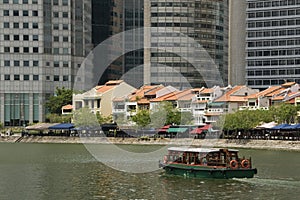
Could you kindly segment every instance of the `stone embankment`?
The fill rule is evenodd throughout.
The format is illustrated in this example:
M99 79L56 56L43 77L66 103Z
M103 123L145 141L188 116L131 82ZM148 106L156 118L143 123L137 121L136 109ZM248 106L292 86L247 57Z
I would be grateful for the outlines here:
M42 137L38 136L33 137L33 136L21 138L17 136L0 136L0 142L13 143L17 142L24 143L55 143L78 144L86 143L91 144L125 144L148 145L181 145L205 147L213 147L236 148L259 149L289 150L296 151L300 151L300 141L294 141L272 140L231 140L217 139L219 140L211 139L202 140L196 139L197 140L191 139L156 139L156 140L152 138L147 140L144 140L136 138L115 138L93 137L86 137L81 138L77 137L62 137L46 136Z

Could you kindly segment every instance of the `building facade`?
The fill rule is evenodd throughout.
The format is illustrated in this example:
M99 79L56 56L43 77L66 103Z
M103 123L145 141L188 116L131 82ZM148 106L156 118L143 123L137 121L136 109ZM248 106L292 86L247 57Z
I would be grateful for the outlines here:
M1 0L0 3L0 72L0 121L7 126L20 126L35 122L44 121L46 112L44 104L48 97L54 94L56 87L72 88L77 70L86 55L92 48L91 33L91 13L91 7L90 0Z
M263 89L268 87L271 85L279 85L289 81L300 83L300 61L299 57L300 51L300 0L264 0L260 1L256 0L247 0L247 21L246 54L246 78L248 86L254 88Z
M144 10L145 18L145 27L152 27L152 30L157 29L157 33L152 31L150 40L145 33L145 43L149 43L151 50L145 50L144 59L150 64L145 64L145 75L144 79L146 84L158 84L171 85L178 88L199 87L206 86L202 76L207 74L200 74L195 68L192 63L196 62L194 55L195 48L193 46L196 41L208 52L210 58L197 58L200 63L209 62L208 60L212 59L216 65L220 73L225 84L228 82L228 0L194 0L190 1L182 0L152 0L145 2ZM186 37L194 39L194 41L187 40Z

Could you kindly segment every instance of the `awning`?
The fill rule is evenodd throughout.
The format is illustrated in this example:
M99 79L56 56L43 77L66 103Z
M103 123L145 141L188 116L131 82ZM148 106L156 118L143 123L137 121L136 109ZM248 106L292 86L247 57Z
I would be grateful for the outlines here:
M163 127L158 130L158 132L167 132L167 131L170 127L170 125L167 125Z
M170 128L166 131L169 133L179 133L177 132L181 133L185 132L188 128Z
M288 124L281 124L277 126L270 128L273 130L277 130L284 129L289 126L291 125Z
M27 125L26 130L33 130L40 131L49 129L49 127L56 125L58 125L58 123L39 123L34 125L28 126Z
M63 124L59 124L49 127L50 130L69 130L74 128L74 124L70 123L61 123Z
M296 124L294 125L290 125L286 127L282 128L285 129L291 130L296 129L300 129L300 124Z
M193 134L201 134L203 131L211 129L211 125L209 124L206 125L200 128L197 128L191 131L190 133Z
M278 124L275 122L271 122L269 123L265 123L254 128L259 129L269 129L274 127Z

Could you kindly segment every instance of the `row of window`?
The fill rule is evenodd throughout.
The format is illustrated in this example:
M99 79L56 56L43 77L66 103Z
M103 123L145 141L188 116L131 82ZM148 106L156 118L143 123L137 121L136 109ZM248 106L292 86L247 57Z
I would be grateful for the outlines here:
M248 80L248 86L264 86L269 87L271 85L281 85L287 82L293 82L300 83L300 79L292 79L282 80L284 79L276 80L269 80L266 79L262 80Z
M22 66L27 67L31 66L35 67L39 66L39 61L32 61L26 60L22 61L22 64L21 61L17 60L13 61L8 60L4 60L4 65L5 67L9 67L12 66L12 65L17 67Z
M18 28L16 29L22 28L26 29L30 28L33 29L37 29L39 28L39 24L36 22L30 23L26 22L22 23L14 22L13 23L7 22L3 22L3 28ZM22 27L19 25L22 24ZM10 26L11 25L13 26Z
M248 8L263 8L272 7L285 6L296 5L300 5L300 0L278 0L274 1L265 1L253 2L249 2L248 4Z
M300 65L300 59L279 59L277 60L248 60L247 64L249 68L250 67L257 67L262 66L266 67L271 66L284 66L289 65L287 66L296 65Z
M289 10L279 10L281 11L277 10L272 11L256 12L252 12L248 13L248 18L259 18L266 17L264 18L270 17L287 16L300 15L300 9L293 9Z
M247 72L248 76L268 76L273 75L271 76L276 75L299 75L300 73L300 69L298 68L296 69L283 69L261 70L251 70Z
M285 29L281 30L277 30L261 31L256 32L254 31L250 31L248 32L248 36L249 38L260 37L266 37L283 36L300 35L300 29Z
M29 80L38 81L39 79L39 75L31 75L26 74L22 76L24 78L21 78L21 75L16 74L14 75L8 74L4 74L4 80L9 81L9 80L13 80L18 81L18 80L29 81ZM61 77L58 75L54 75L53 77L53 81L69 81L69 76L67 75L65 75ZM50 81L50 76L46 76L46 80ZM31 76L31 80L30 77L30 75Z
M194 7L194 4L193 3L183 2L152 2L151 5L151 7Z
M286 26L300 25L300 19L289 19L287 20L278 20L262 21L252 22L248 22L248 28L254 28L269 27Z
M4 35L4 40L7 41L13 40L16 41L22 40L25 41L29 41L29 35ZM39 35L31 35L31 41L38 41L39 39Z
M68 12L53 12L53 17L55 18L59 18L60 16L64 18L68 18L69 15Z
M39 48L37 47L4 47L4 52L7 53L39 53ZM68 55L70 51L69 52L69 48L53 48L52 53L55 54L59 54Z
M282 46L289 46L300 45L300 39L293 39L289 40L271 40L255 41L251 41L247 43L247 46L250 47L268 47L273 46L271 47Z
M248 51L248 57L254 57L271 56L287 56L285 55L291 56L296 55L300 55L300 49L292 49L284 50L286 49L283 49L279 50L272 50L256 51Z
M17 10L3 10L3 16L11 16L9 15L14 16L21 16L21 11ZM29 16L29 11L27 10L23 10L22 12L22 16ZM38 11L36 10L32 10L31 12L31 16L38 16Z
M3 0L3 4L10 4L8 3L19 4L21 3L26 4L38 4L38 0L30 0L32 1L28 0Z
M151 16L154 17L192 17L195 15L192 13L184 13L168 12L154 12L156 13L151 13Z

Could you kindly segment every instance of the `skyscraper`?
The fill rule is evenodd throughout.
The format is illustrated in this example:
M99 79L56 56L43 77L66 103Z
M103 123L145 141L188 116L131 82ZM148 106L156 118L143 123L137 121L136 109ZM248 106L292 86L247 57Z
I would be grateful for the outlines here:
M191 63L178 54L185 55L192 58L195 50L191 45L182 41L182 34L193 39L201 45L208 53L210 57L216 64L225 84L228 82L228 0L194 0L190 1L180 0L172 0L168 1L160 0L152 0L145 2L145 27L157 28L159 33L152 32L150 41L145 37L145 42L151 43L152 50L145 50L145 61L150 63L145 69L145 83L171 85L180 88L206 86L202 76L208 74L199 74ZM201 62L209 58L197 58ZM161 47L165 48L162 51Z
M0 121L9 126L16 126L45 120L45 108L44 104L47 98L54 93L56 87L62 87L71 88L77 71L86 54L92 49L91 32L91 7L90 0L0 0L0 9L0 78L1 82L0 87Z
M272 85L282 84L287 81L294 81L300 84L300 25L300 0L279 0L281 1L269 0L260 1L252 0L247 0L247 20L246 57L246 75L247 83L250 87L262 89Z

